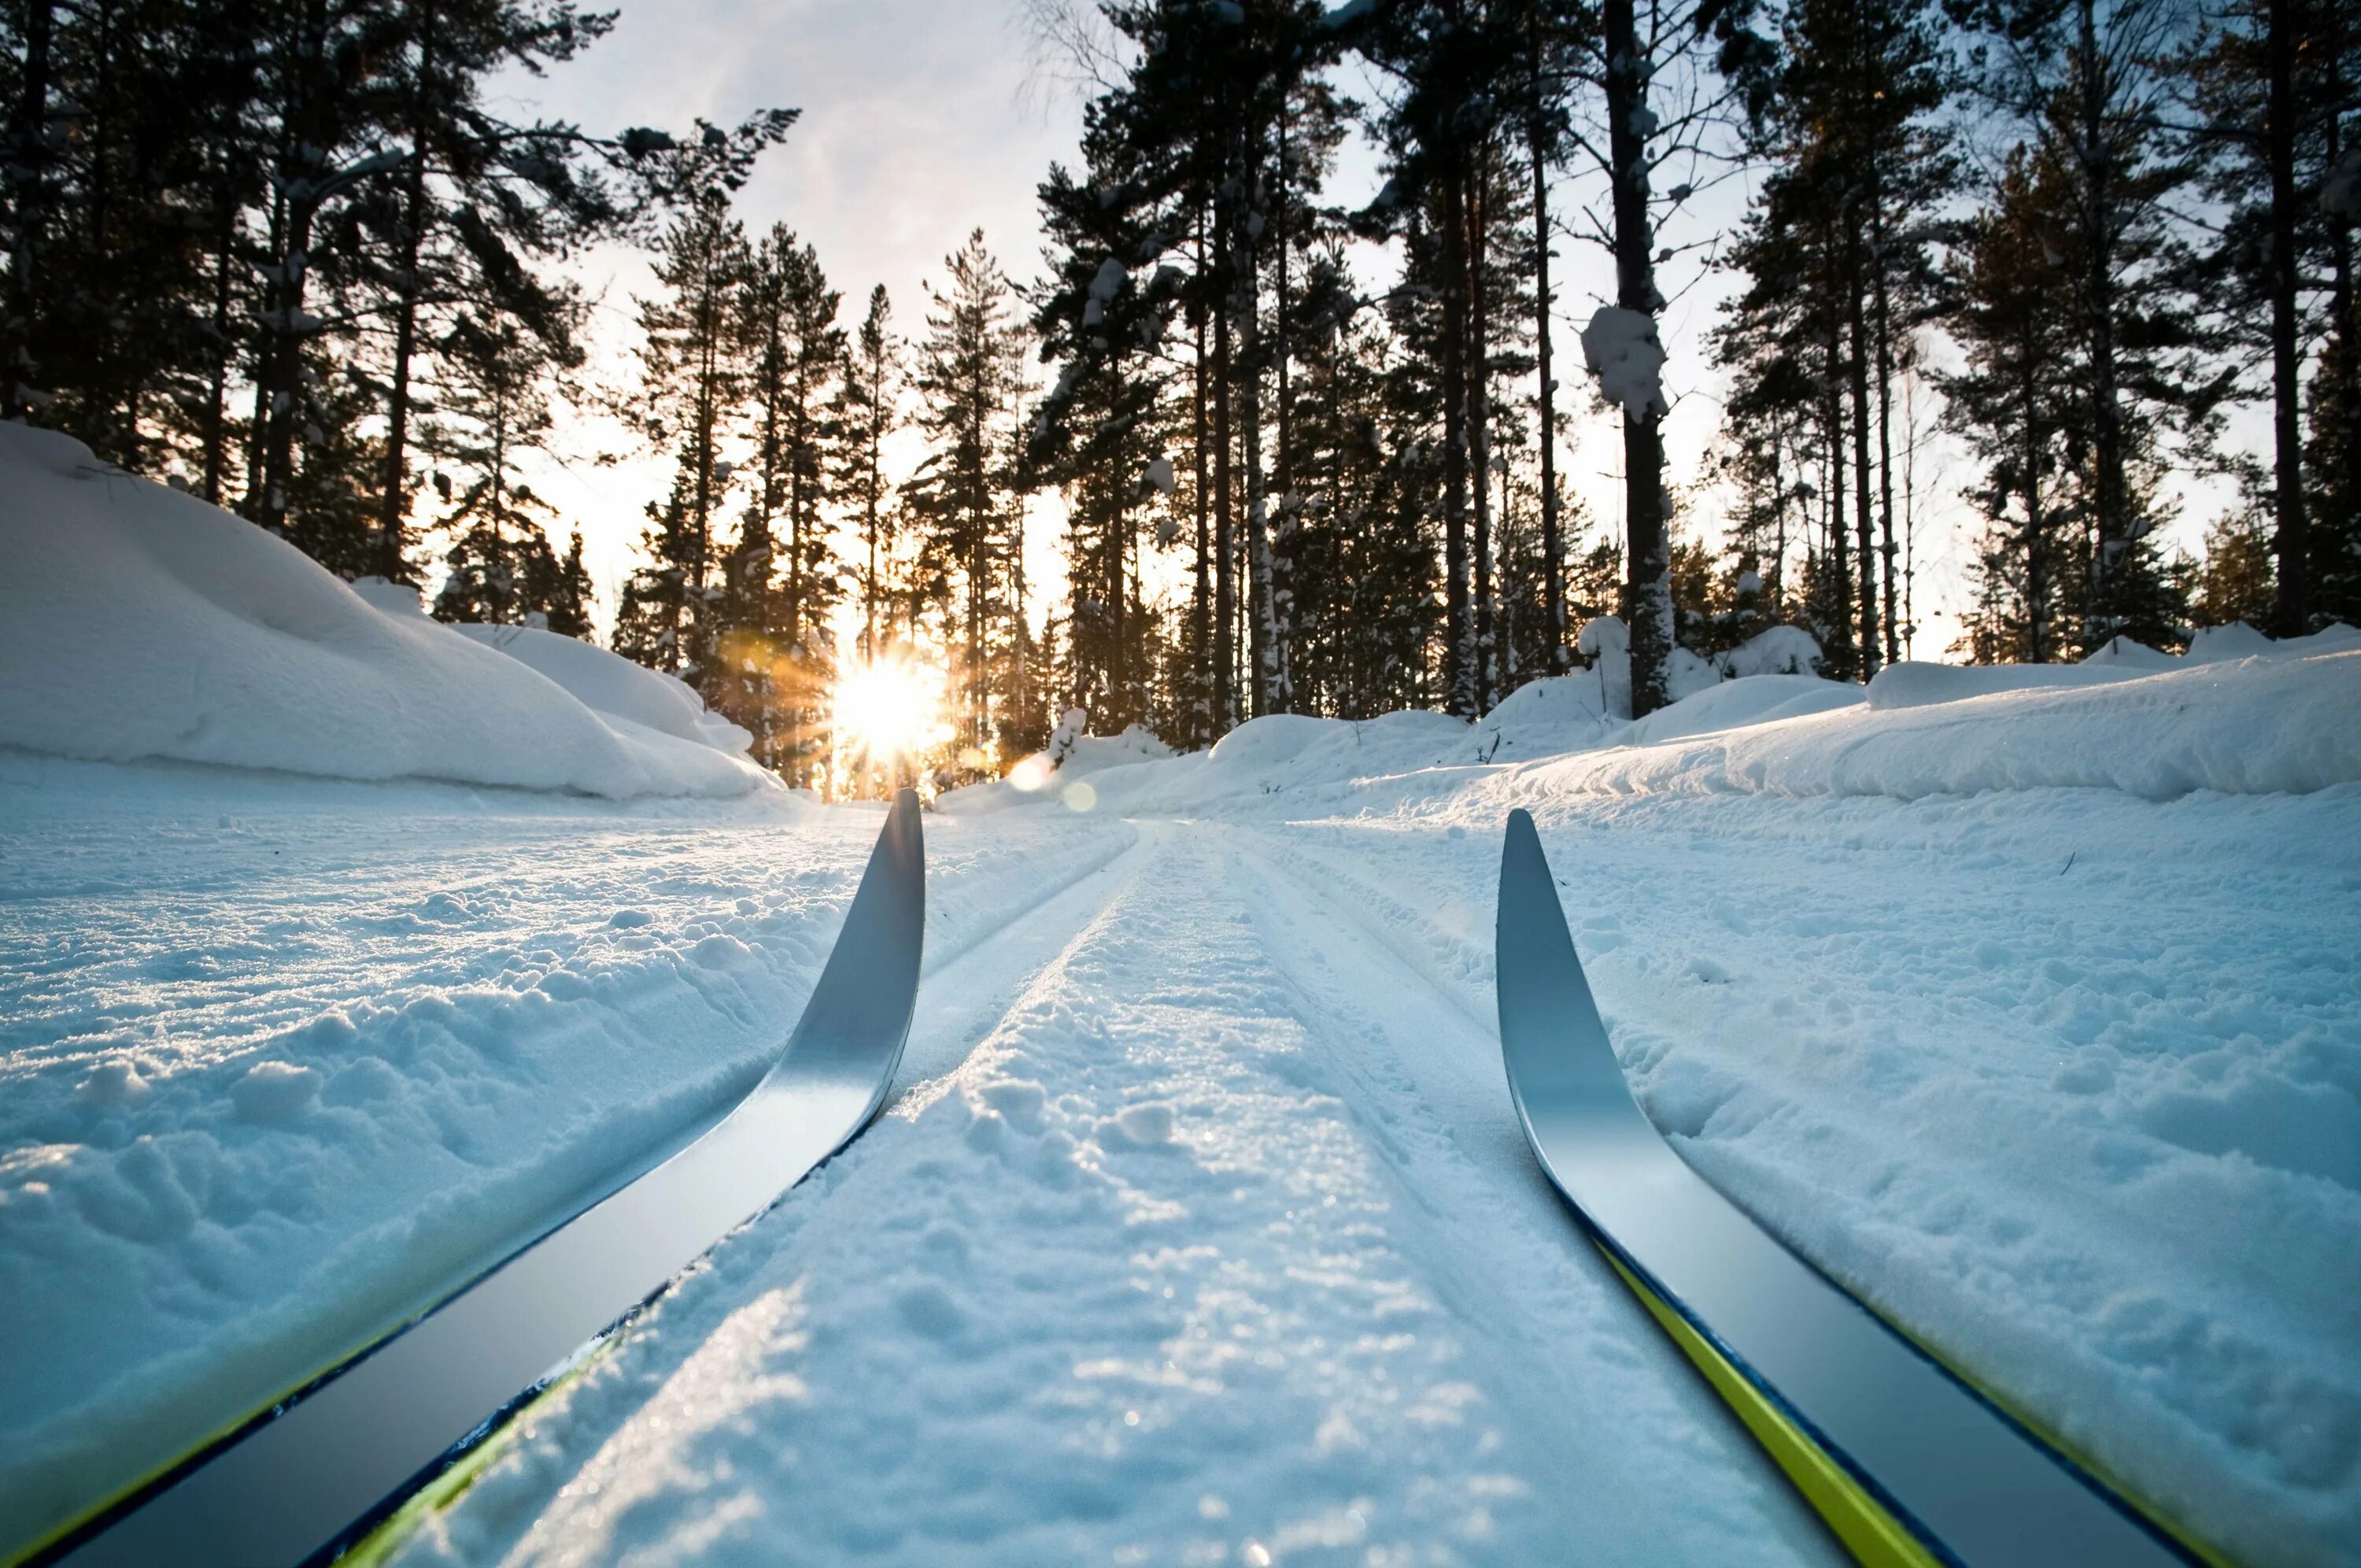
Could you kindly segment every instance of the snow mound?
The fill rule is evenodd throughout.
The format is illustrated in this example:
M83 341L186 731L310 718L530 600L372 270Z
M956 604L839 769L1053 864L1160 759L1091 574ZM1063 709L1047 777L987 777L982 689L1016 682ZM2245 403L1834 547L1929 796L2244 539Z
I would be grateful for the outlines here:
M1810 675L1818 673L1824 653L1816 639L1803 628L1779 624L1767 629L1735 648L1716 656L1713 661L1725 675L1734 678L1777 674Z
M2177 667L2181 663L2178 656L2160 652L2126 637L2119 635L2081 660L2082 664L2125 664L2147 671Z
M1864 700L1861 687L1809 674L1769 674L1742 676L1705 689L1631 723L1617 739L1624 745L1647 745L1697 735L1784 720L1859 706Z
M713 743L729 738L661 712L598 651L540 632L528 652L489 647L426 619L379 608L285 542L198 499L108 467L71 438L15 424L0 427L0 744L100 762L161 758L367 781L410 777L630 798L647 795L731 796L767 786L769 775ZM624 708L604 717L567 687L575 682Z
M477 642L500 651L548 678L594 712L738 756L744 756L752 743L752 734L706 707L694 689L673 675L650 669L595 645L537 628L500 625L457 625L449 629Z
M945 792L934 800L935 810L948 814L973 816L1040 801L1062 799L1067 786L1092 774L1137 763L1170 759L1176 753L1142 725L1131 725L1115 737L1090 736L1080 732L1086 719L1081 709L1069 710L1047 751L1022 758L1005 777Z
M1888 666L1873 675L1867 688L1869 707L1879 710L1905 709L2009 692L2099 685L2144 676L2155 673L2156 668L2125 660L2062 664L1955 665L1907 661Z
M1881 709L1907 708L2005 692L2103 685L2176 670L2252 658L2287 659L2361 648L2361 631L2339 622L2306 637L2274 641L2242 621L2198 630L2186 654L2174 656L2119 635L2076 664L1950 665L1909 661L1879 671L1868 685L1870 707Z
M2072 683L1964 691L1915 704L1879 703L1874 685L1868 704L1702 738L1535 764L1519 788L1573 794L1749 793L1919 797L2043 787L2110 788L2157 800L2208 790L2227 794L2307 793L2361 781L2361 649L2307 655L2260 657Z

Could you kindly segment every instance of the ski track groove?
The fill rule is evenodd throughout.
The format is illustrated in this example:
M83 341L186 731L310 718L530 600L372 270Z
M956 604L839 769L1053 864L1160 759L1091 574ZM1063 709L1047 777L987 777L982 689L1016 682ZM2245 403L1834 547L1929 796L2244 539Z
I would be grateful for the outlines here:
M1708 1389L1593 1249L1533 1159L1508 1099L1496 1029L1467 1016L1463 1000L1433 981L1334 895L1244 843L1240 833L1229 844L1235 881L1242 861L1252 861L1267 878L1247 894L1269 960L1298 998L1297 1014L1332 1076L1357 1091L1339 1096L1387 1158L1396 1193L1419 1212L1428 1241L1416 1251L1439 1266L1435 1284L1463 1320L1478 1327L1492 1356L1530 1382L1504 1381L1541 1428L1612 1407L1631 1414L1636 1398L1661 1392L1664 1406L1644 1413L1704 1466L1748 1475L1780 1541L1800 1559L1834 1563L1849 1561L1722 1402ZM1430 1002L1418 1018L1368 1001L1411 975ZM1474 1257L1462 1235L1469 1214L1502 1215L1486 1255ZM1578 1376L1568 1376L1566 1341L1584 1346ZM1677 1543L1678 1519L1666 1531Z
M427 1059L491 1062L528 1084L564 1068L518 1054L511 1030L550 1030L547 995L492 991L483 1007L455 1006L452 997L539 976L556 997L569 940L581 951L582 906L596 910L588 939L635 967L592 971L583 987L617 1005L555 1021L555 1042L662 1037L686 1002L700 1036L727 1036L739 1060L699 1063L692 1076L612 1116L601 1134L575 1125L525 1159L472 1131L480 1096L421 1104L435 1157L468 1173L463 1202L434 1197L421 1214L368 1217L309 1265L324 1286L274 1292L223 1340L194 1317L186 1343L161 1342L69 1407L26 1420L31 1400L16 1400L16 1434L0 1444L0 1542L16 1539L88 1498L93 1474L126 1486L283 1389L334 1365L551 1228L669 1157L716 1122L772 1064L834 940L878 820L819 818L809 863L777 864L772 834L757 830L751 866L728 876L691 868L637 881L610 921L615 879L558 860L524 883L494 850L464 844L436 854L425 899L412 861L377 850L353 855L330 827L299 818L274 827L237 876L180 877L169 856L156 872L171 903L111 938L107 970L90 974L86 942L75 942L74 981L87 996L152 975L184 941L168 912L221 883L257 878L280 891L246 907L245 930L286 935L255 942L258 962L296 960L296 970L228 997L200 981L194 1007L167 1012L174 1035L214 1036L222 1006L238 1009L232 1080L248 1055L275 1056L316 1032L330 1047L378 1049L367 1014L343 998L393 992L395 1041L417 1040L410 1013L429 1020L449 1045L427 1043ZM1009 868L959 826L940 834L955 864L987 874L951 881L951 897L930 909L926 975L930 979L1027 932L1035 917L1134 848L1137 832L1110 824L1095 837ZM33 1003L5 1033L46 1047L0 1057L21 1090L83 1069L93 1056L71 1042L158 1005L66 1008L32 945L0 968L0 988ZM343 928L382 927L414 943L472 928L492 934L458 959L428 951L387 977L385 957L339 940L339 926L286 923L279 911L319 899L322 878L348 887ZM10 869L33 892L0 908L0 927L32 925L81 898L69 875L83 838L105 839L106 828L62 833ZM585 863L677 861L691 846L670 824L613 827L567 849ZM130 1144L124 1155L152 1203L172 1201L171 1167L201 1135L181 1126ZM236 1285L199 1254L184 1265L178 1251L128 1257L131 1268L189 1267L194 1278L172 1284L168 1317ZM681 901L701 916L662 945L646 940L663 897ZM751 875L791 897L788 928L741 896ZM135 823L130 830L195 846L214 837L179 824ZM0 1386L44 1376L38 1358L9 1357ZM195 1187L192 1242L206 1243L216 1221ZM539 908L567 924L528 931L500 924ZM0 1255L0 1281L27 1272L28 1258ZM818 911L803 890L826 883ZM211 1177L215 1203L228 1183Z
M516 1448L408 1545L402 1563L905 1562L984 1561L1475 1563L1827 1560L1817 1527L1686 1383L1659 1376L1662 1350L1520 1171L1521 1200L1557 1233L1543 1238L1477 1217L1456 1227L1406 1172L1443 1173L1469 1194L1492 1185L1431 1118L1387 1115L1408 1091L1345 1072L1301 982L1277 965L1230 846L1178 826L1148 823L1070 940L1023 981L983 1039L770 1214L715 1251L603 1365L533 1413ZM1509 1351L1488 1342L1537 1294L1567 1304ZM922 1410L884 1415L873 1394L891 1386ZM1507 1274L1512 1305L1483 1305L1488 1282Z

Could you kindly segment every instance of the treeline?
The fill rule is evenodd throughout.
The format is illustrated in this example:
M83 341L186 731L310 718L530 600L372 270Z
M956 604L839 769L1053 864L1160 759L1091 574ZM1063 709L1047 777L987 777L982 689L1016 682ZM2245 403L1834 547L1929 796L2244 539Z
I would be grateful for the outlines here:
M1774 622L1809 629L1832 674L1862 680L1901 654L1915 629L1909 550L1931 489L1915 460L1938 429L1956 433L1982 469L1966 494L1982 521L1961 652L1981 661L2075 658L2122 634L2169 649L2199 623L2246 618L2285 635L2361 612L2361 414L2350 252L2361 196L2361 26L2335 0L2248 0L2212 9L2176 0L1359 0L1354 4L1106 3L1079 169L1056 169L1040 192L1053 275L1036 295L1035 329L1059 372L1030 444L1041 476L1064 486L1074 523L1068 695L1096 713L1195 743L1261 711L1367 713L1413 704L1473 715L1532 674L1567 667L1569 630L1610 609L1629 623L1636 708L1661 704L1678 648L1709 655ZM1603 252L1613 298L1576 318L1587 364L1622 429L1620 531L1602 537L1556 466L1565 406L1551 356L1554 246L1564 237ZM1661 269L1709 248L1740 286L1708 345L1730 389L1715 475L1666 473ZM2158 547L2190 477L2237 472L2248 504L2216 525L2203 564ZM1340 207L1326 193L1335 148L1356 124L1378 141L1389 178L1367 207ZM1742 167L1757 178L1741 228L1716 235L1689 216L1707 189ZM2224 416L2242 402L2269 410L2274 444L2262 463L2221 450ZM1141 551L1180 549L1191 587L1162 613L1142 595ZM1675 514L1717 478L1731 500L1717 556ZM1379 293L1352 275L1353 239L1393 241L1403 270ZM1375 70L1378 103L1346 103L1340 67L1353 56Z
M521 0L5 0L6 412L68 428L104 456L235 507L346 575L438 580L443 616L588 629L588 578L523 475L578 410L615 411L673 468L613 622L617 649L694 682L790 780L863 788L878 763L832 751L829 689L845 654L939 667L953 728L949 771L973 775L1034 747L1066 707L1193 746L1261 712L1482 711L1531 677L1572 669L1587 621L1624 620L1638 711L1661 705L1683 664L1782 623L1809 630L1831 674L1863 680L1911 644L1916 523L1960 488L1918 462L1943 432L1973 457L1965 496L1982 521L1963 652L1979 660L2074 658L2121 634L2170 648L2198 624L2245 618L2285 635L2361 614L2361 369L2350 262L2361 191L2361 30L2336 0L1114 0L1090 10L1045 5L1096 79L1076 160L1040 183L1041 272L1014 283L977 235L951 258L907 339L880 288L853 322L813 249L783 225L750 235L730 196L794 112L681 134L508 120L485 100L493 72L562 66L609 30L611 16ZM1718 266L1736 291L1706 345L1730 392L1713 469L1674 474L1664 459L1666 294ZM605 385L587 367L572 257L617 236L655 249L636 373ZM2199 563L2158 547L2191 477L2230 471L2244 489ZM1026 582L1027 500L1055 491L1067 519L1063 595ZM1560 470L1573 420L1620 428L1620 486L1611 492ZM1379 150L1384 187L1358 204L1332 189L1351 137ZM2224 422L2242 404L2268 415L2272 444L2258 460L2224 450ZM1568 247L1594 247L1612 297L1567 297ZM1753 196L1727 233L1699 215L1741 171ZM887 447L906 423L927 452L916 474L888 473ZM1575 393L1550 325L1577 326L1586 384Z
M873 288L859 326L849 331L816 251L783 225L753 240L718 192L684 214L657 244L657 291L639 303L642 375L627 403L650 446L672 455L675 476L666 499L649 506L642 566L624 587L614 629L615 651L694 682L712 705L754 733L754 755L794 783L863 794L892 783L911 758L846 754L830 723L842 610L851 610L858 664L940 668L953 737L942 771L974 777L1041 746L1050 731L1050 671L1029 623L1021 543L1027 484L1018 436L1024 347L1016 291L977 232L949 258L915 342L895 334L886 290ZM915 474L893 480L884 448L907 418L928 453Z
M767 110L729 129L700 121L686 133L509 119L483 93L496 72L542 71L572 60L609 30L614 17L560 0L13 0L0 10L0 103L5 103L5 275L0 285L0 414L65 428L108 461L165 477L286 536L343 575L419 580L424 535L447 542L440 613L457 620L518 620L533 614L577 634L589 628L578 534L562 560L547 539L548 510L521 476L520 463L552 440L555 405L583 364L584 300L562 265L589 244L648 238L670 213L741 184L757 153L786 132L794 112Z

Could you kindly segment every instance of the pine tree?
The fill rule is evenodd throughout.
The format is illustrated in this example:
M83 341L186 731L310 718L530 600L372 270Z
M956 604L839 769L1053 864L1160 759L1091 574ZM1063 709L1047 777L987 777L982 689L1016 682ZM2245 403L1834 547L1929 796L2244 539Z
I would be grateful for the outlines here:
M2069 623L2047 653L2092 650L2120 634L2152 642L2173 634L2160 609L2171 598L2153 536L2163 520L2151 475L2176 437L2202 455L2230 377L2212 367L2218 352L2189 291L2190 257L2171 204L2191 181L2194 169L2161 135L2168 87L2159 69L2183 19L2173 0L1990 0L1966 13L1986 34L2006 45L1987 54L1980 91L2020 126L2029 143L2028 174L2042 193L2037 224L2027 235L2040 246L2065 313L2055 349L2071 374L2048 415L2059 426L2070 483L2058 492L2082 532Z
M674 451L681 466L681 481L665 510L664 537L672 538L671 508L683 508L678 558L661 556L664 568L682 572L681 585L668 598L669 635L660 641L662 667L695 681L702 671L688 651L705 634L688 623L707 614L708 583L715 561L716 519L732 472L720 448L744 389L735 310L752 258L741 225L729 214L726 197L717 190L701 199L668 229L659 246L653 269L661 292L637 302L642 341L641 411L649 443Z
M735 351L741 357L740 388L745 399L754 487L726 580L720 623L740 663L753 658L763 670L762 695L744 694L737 700L763 704L769 711L733 718L775 740L769 747L774 764L797 784L807 781L819 762L826 690L834 674L831 611L840 596L839 576L822 511L839 441L829 397L844 366L845 338L836 322L841 296L829 287L814 250L777 225L749 257L737 288Z
M884 460L884 444L900 424L901 345L891 330L891 305L884 284L873 286L865 315L847 356L835 416L840 435L835 487L858 531L862 551L858 568L862 630L859 650L863 662L877 662L893 640L891 596L895 521Z
M916 423L928 437L930 452L905 492L910 516L924 532L947 596L955 577L960 598L946 618L955 698L953 712L962 771L973 777L995 760L994 668L1013 652L1007 625L1014 612L1015 529L1020 519L1013 501L1009 466L1013 411L1019 384L1017 339L1011 317L1013 292L978 230L946 260L947 284L940 291L930 287L927 334L918 345L914 381L921 410Z
M1951 423L1985 464L1986 481L1971 494L1987 525L1974 573L1979 589L1964 650L1977 662L2042 662L2059 658L2070 649L2066 595L2071 585L2070 507L2062 499L2066 410L2074 394L2073 331L2063 252L2054 237L2069 218L2070 204L2045 159L2020 147L2013 153L1989 208L1973 221L1958 279L1960 307L1953 325L1967 356L1966 368L1942 380Z
M2354 509L2361 489L2361 443L2350 434L2361 406L2361 356L2356 353L2355 226L2361 214L2361 28L2348 5L2327 0L2238 0L2205 19L2208 29L2180 60L2184 86L2202 116L2191 141L2203 164L2202 188L2225 214L2202 268L2206 296L2227 306L2226 322L2246 356L2267 366L2273 434L2271 506L2278 600L2267 620L2279 635L2297 635L2360 611L2361 534Z
M556 425L553 403L557 378L580 365L582 355L574 339L582 308L570 291L543 294L531 309L538 332L506 314L487 322L462 314L439 347L439 417L421 432L421 445L436 461L435 489L449 504L438 525L457 533L444 559L449 573L436 598L434 612L441 620L522 624L530 617L548 618L559 579L559 565L544 530L550 512L520 475L526 454L547 451ZM381 513L374 543L382 547Z

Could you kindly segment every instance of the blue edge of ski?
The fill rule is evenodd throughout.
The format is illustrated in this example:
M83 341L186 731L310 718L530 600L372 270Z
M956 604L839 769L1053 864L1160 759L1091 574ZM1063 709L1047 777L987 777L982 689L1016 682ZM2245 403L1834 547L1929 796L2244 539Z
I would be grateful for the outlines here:
M725 1235L762 1213L865 1127L885 1099L912 1020L924 941L924 848L917 797L906 789L896 797L827 963L798 1023L766 1077L724 1118L678 1154L557 1226L406 1324L139 1486L32 1548L22 1562L78 1567L170 1563L192 1568L276 1568L342 1559L442 1478L461 1475L512 1419L606 1343Z
M1532 817L1522 809L1511 813L1503 850L1496 929L1498 1014L1508 1081L1530 1145L1546 1175L1610 1264L1858 1560L1871 1566L1949 1564L1971 1568L2106 1568L2225 1562L2163 1527L1779 1243L1696 1174L1667 1144L1633 1099L1588 989Z

